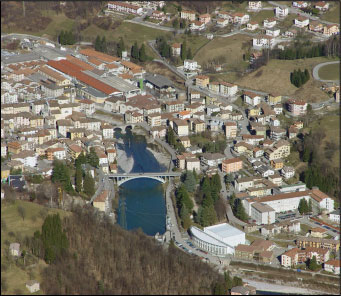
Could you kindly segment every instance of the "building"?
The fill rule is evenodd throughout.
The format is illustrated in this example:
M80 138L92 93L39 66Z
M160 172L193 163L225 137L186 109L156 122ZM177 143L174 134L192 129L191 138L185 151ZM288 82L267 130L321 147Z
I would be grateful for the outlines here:
M233 21L235 24L244 25L242 24L247 24L249 22L250 18L251 17L247 14L236 12L238 13L234 13L233 17L234 15Z
M323 228L319 227L315 227L311 229L310 230L310 236L313 237L322 238L326 236L327 234L327 230Z
M256 220L255 224L259 225L270 224L275 223L275 210L271 207L265 204L264 204L256 202L252 204L251 209L251 218L255 220Z
M281 174L285 179L289 179L293 177L294 177L295 173L295 169L293 167L289 166L283 166L283 168L281 170Z
M323 34L326 36L330 36L339 34L339 26L335 24L329 24L331 25L327 25L323 27Z
M316 5L314 7L319 10L322 11L327 11L329 8L329 3L328 3L324 1L320 1L314 4Z
M199 21L205 24L209 23L211 20L211 18L210 14L203 14L199 15Z
M251 31L253 31L259 28L259 26L258 22L254 21L252 21L247 24L247 29Z
M266 29L266 34L267 36L276 37L280 35L280 29L274 28L268 28L270 29Z
M269 28L273 28L277 23L276 19L274 18L268 18L270 19L265 19L263 22L264 28L269 29Z
M21 256L20 245L19 243L11 243L9 247L10 253L13 256Z
M184 70L191 71L196 71L198 67L197 61L187 59L185 60L184 61Z
M173 121L173 128L175 133L179 136L188 136L189 134L189 129L188 124L186 120L176 119L174 120Z
M182 10L180 14L180 18L183 19L185 19L191 21L195 21L196 17L196 15L194 11L184 10Z
M196 170L194 171L200 172L200 160L197 158L186 158L185 161L185 166L186 170L191 171Z
M229 24L229 20L225 18L218 18L216 22L217 26L218 27L222 28L227 26Z
M243 95L244 102L250 105L254 106L259 105L261 101L261 97L257 94L252 92L245 91Z
M256 37L253 37L253 47L256 49L269 48L273 48L274 44L275 44L274 39L273 37L265 35L260 35Z
M206 88L209 84L210 83L209 81L209 77L205 75L198 75L197 77L196 75L195 82L197 86Z
M181 43L173 43L171 47L173 57L174 56L180 56L181 52Z
M221 223L223 224L219 224L204 228L203 231L193 225L190 230L195 245L200 248L210 253L215 255L219 255L223 256L229 254L234 254L234 248L239 244L245 244L245 233L234 227L226 223Z
M262 1L249 1L248 4L249 9L252 10L260 10L262 7Z
M309 18L306 18L302 16L297 16L299 17L296 17L294 21L294 25L300 28L303 28L308 27L309 23Z
M95 198L93 202L93 206L103 212L109 209L109 192L108 190L104 190Z
M329 214L329 219L334 222L339 223L340 223L340 208L330 213Z
M239 171L240 170L243 168L243 161L239 158L233 158L231 159L226 159L222 161L222 171L227 174L228 174Z
M114 1L116 2L109 2L108 5L108 10L113 10L119 12L141 15L143 12L143 11L142 7L141 7L127 3L122 1L123 2Z
M40 290L40 285L38 281L34 280L29 280L26 284L26 288L31 292L29 293L34 293Z
M194 20L196 21L191 21L189 25L190 30L195 31L197 30L198 31L204 30L205 28L205 23L200 21Z
M287 102L287 106L288 110L292 115L297 116L301 116L306 114L307 108L307 103L300 100L294 100L292 99Z
M324 267L323 267L325 271L334 273L335 274L339 275L340 273L340 260L338 259L332 259L334 260L330 260L324 263Z
M219 82L219 92L221 95L230 96L235 96L238 91L238 86L236 84L232 84L227 82Z
M276 17L281 18L285 17L287 16L289 11L287 7L281 8L283 7L276 7L275 9L275 13Z
M303 250L297 249L299 248L294 248L288 251L281 255L281 265L287 267L292 267L298 264L306 262L308 259L312 259L315 255L317 263L323 263L329 260L330 251L327 249L311 247L308 247Z
M237 123L235 122L226 122L225 125L225 135L227 139L235 138L237 135Z
M308 3L304 1L294 1L292 5L294 7L300 8L304 8L308 7Z
M312 247L317 248L328 249L332 251L338 251L340 246L340 241L338 240L328 239L309 237L299 237L296 241L297 246L301 248L305 248Z
M216 167L223 162L223 161L226 157L226 156L220 153L204 153L201 158L201 161L202 165L212 167Z

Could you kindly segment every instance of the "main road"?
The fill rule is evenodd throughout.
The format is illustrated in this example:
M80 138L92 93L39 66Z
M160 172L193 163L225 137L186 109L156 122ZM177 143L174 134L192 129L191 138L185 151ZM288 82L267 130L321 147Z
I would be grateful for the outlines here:
M313 68L313 78L322 82L331 83L339 83L339 80L341 79L333 80L322 80L319 76L318 71L319 73L320 68L329 65L336 64L340 64L340 61L330 61L332 62L327 62L321 63L317 65Z

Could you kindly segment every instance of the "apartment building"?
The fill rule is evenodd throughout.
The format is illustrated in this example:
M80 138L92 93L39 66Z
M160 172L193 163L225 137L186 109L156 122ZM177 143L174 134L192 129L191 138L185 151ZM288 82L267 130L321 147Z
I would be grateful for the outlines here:
M239 171L240 170L243 168L243 161L239 158L233 158L231 159L226 159L222 161L222 171L227 174L228 174Z

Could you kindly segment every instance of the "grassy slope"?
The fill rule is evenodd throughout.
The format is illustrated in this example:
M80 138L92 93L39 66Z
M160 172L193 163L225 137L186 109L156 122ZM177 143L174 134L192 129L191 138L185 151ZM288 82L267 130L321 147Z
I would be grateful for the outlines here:
M10 231L21 237L32 236L35 231L40 230L43 223L43 219L40 216L39 212L46 208L37 204L18 200L13 204L11 204L2 202L1 207L1 218L6 224L6 230L1 229L1 258L4 254L5 248L9 248L4 244L7 239L10 243L15 242L15 238L8 235ZM5 294L14 294L14 289L19 289L24 292L29 293L24 284L29 280L29 269L23 270L14 264L12 264L7 271L2 273L5 277L7 279L8 289ZM46 265L43 260L39 260L39 264L31 269L33 272L35 279L41 282L41 278L40 274L42 270ZM26 211L26 216L24 221L19 215L17 209L20 204ZM49 214L60 213L61 218L68 214L67 212L56 209L49 209ZM35 216L36 217L35 221L31 218Z
M320 68L319 73L318 72L320 78L324 80L338 80L340 79L340 75L339 64L330 64L332 65L327 65Z
M326 20L331 22L340 23L340 3L337 1L333 2L329 2L330 6L330 7L329 11L324 14L320 16L321 19Z
M316 64L332 60L323 57L295 60L271 60L267 65L262 67L256 71L249 74L238 80L233 81L242 86L257 90L262 90L268 92L277 92L281 94L299 98L309 102L314 102L323 101L328 99L328 95L320 90L321 83L315 81L311 78L304 86L298 89L290 83L290 73L295 69L301 68L303 71L306 67L310 72L310 77L313 68Z

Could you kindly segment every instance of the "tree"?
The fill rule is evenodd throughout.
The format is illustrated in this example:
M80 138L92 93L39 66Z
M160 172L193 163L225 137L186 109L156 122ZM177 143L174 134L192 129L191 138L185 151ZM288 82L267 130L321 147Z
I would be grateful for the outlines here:
M107 45L106 38L107 37L103 36L101 42L101 51L105 53L107 52Z
M309 199L308 206L308 212L311 213L312 211L312 203L311 199Z
M183 62L187 57L187 44L186 39L181 46L181 58Z
M220 283L216 283L214 287L213 295L226 295L227 293L226 289L224 285L225 284Z
M96 36L94 47L96 51L102 51L101 40L99 35L97 35L97 38Z
M87 162L92 166L96 168L99 166L99 157L98 157L96 152L94 148L95 147L91 147L90 149L90 153L87 154Z
M309 210L308 204L305 198L302 198L299 203L298 209L300 213L300 214L304 214L308 212Z
M145 50L145 46L146 45L142 44L140 49L139 52L139 58L140 62L145 62L147 60L147 56Z
M135 59L136 60L140 59L139 58L139 51L137 42L135 40L135 42L131 49L131 57Z
M166 140L169 145L174 146L176 142L175 135L173 130L170 126L167 131Z
M20 205L17 207L17 209L18 213L23 220L25 219L26 215L26 209Z
M175 18L172 24L173 28L175 29L179 29L179 25L180 26L178 18Z
M193 55L191 49L192 48L188 48L187 53L187 59L193 59Z
M233 192L229 199L229 203L233 211L234 208L235 200L235 193Z
M309 260L308 268L313 271L315 271L319 269L319 264L318 266L317 262L315 254L312 258L312 259Z
M185 230L186 230L191 226L191 222L190 215L186 206L183 206L181 209L180 213L180 217L182 221L182 225Z
M80 165L78 165L76 166L75 179L76 186L76 190L79 194L82 190L83 174L83 172Z
M21 256L23 259L24 267L25 265L25 261L27 253L26 250L22 250Z
M125 49L125 45L122 37L120 37L119 42L117 44L117 56L121 58L122 56L122 51L126 50Z
M243 284L243 283L242 279L236 276L234 276L232 282L232 286L234 287L238 286L242 286Z
M194 191L196 187L196 180L193 174L194 173L190 171L186 171L185 179L184 181L184 185L188 192L194 192Z
M92 197L94 195L95 191L95 182L91 175L88 172L85 176L83 186L83 190L85 194L89 197Z
M248 215L247 215L244 207L240 199L236 199L235 204L235 216L241 220L243 221L247 221L248 219Z
M230 271L226 271L224 274L225 283L226 285L226 289L228 289L228 290L232 288L232 279L230 275Z

